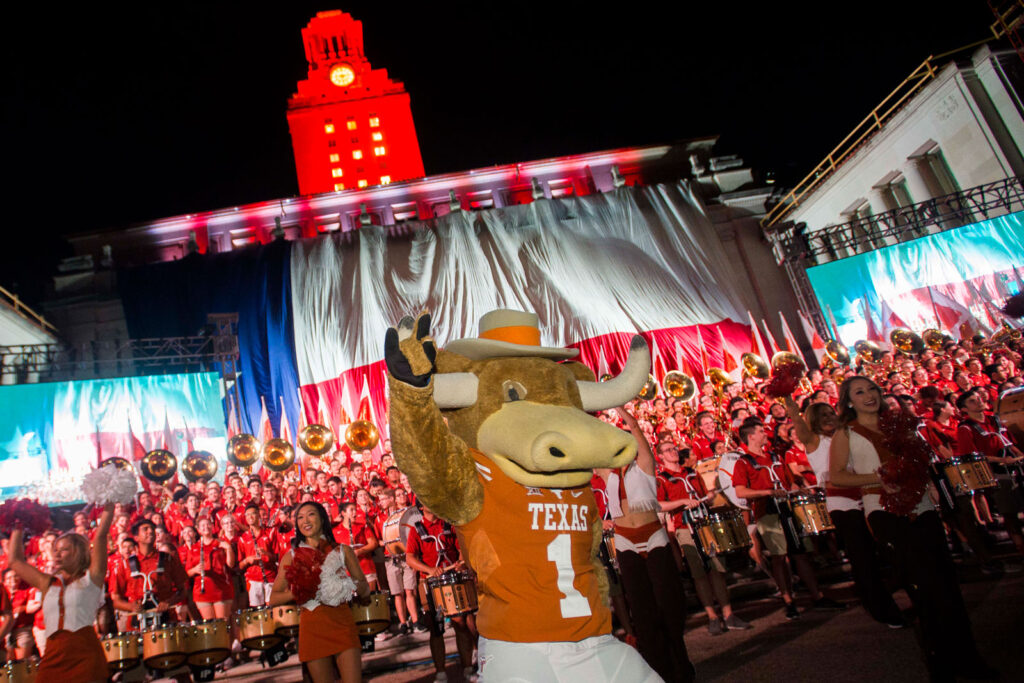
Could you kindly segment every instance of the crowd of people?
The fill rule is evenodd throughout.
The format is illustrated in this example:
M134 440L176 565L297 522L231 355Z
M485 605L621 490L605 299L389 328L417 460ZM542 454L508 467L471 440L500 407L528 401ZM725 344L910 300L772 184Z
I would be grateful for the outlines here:
M928 669L936 680L954 674L993 675L975 649L952 561L954 554L974 559L985 574L1020 570L1017 559L997 561L994 541L1006 537L1018 556L1024 553L1020 521L1020 469L1024 455L993 412L1000 395L1022 385L1018 340L996 345L965 340L913 354L886 353L851 366L831 364L808 371L792 395L768 396L764 379L704 382L691 400L665 395L635 402L600 417L633 433L641 453L631 470L597 472L592 482L606 520L606 562L614 611L623 633L666 680L687 679L688 660L682 635L687 610L678 586L682 576L692 583L712 636L757 627L736 614L728 584L738 568L764 572L776 582L786 619L800 618L793 574L810 596L805 609L838 610L848 607L823 594L816 575L829 561L848 560L860 603L875 620L893 629L908 625L891 592L894 584L909 589ZM0 620L8 660L22 660L67 645L54 639L51 578L85 592L99 605L94 630L100 635L139 630L140 615L152 610L171 620L229 619L237 610L290 602L302 603L305 632L300 629L299 654L314 680L331 680L332 657L344 681L359 679L359 641L344 608L298 598L300 591L288 571L297 562L324 563L337 547L360 600L379 590L392 595L393 624L375 638L380 641L428 632L438 680L445 680L444 627L452 625L464 675L473 676L476 631L472 615L439 616L430 592L418 590L422 580L468 569L452 527L426 509L405 525L400 544L384 527L418 506L415 493L383 443L383 456L309 458L288 473L227 471L223 484L205 480L164 486L149 483L133 505L78 511L69 534L52 530L24 541L19 530L2 542L3 599ZM887 475L893 449L879 416L905 415L928 445L931 476L905 510L891 503L909 484ZM827 533L800 534L789 501L801 491L819 494L831 521ZM700 526L712 519L735 520L750 542L718 550L701 539ZM992 481L954 481L957 462L986 462ZM88 539L98 560L86 563L76 545L74 563L66 556L73 537ZM228 667L245 655L235 633ZM954 646L970 652L952 661ZM343 634L324 641L327 630Z

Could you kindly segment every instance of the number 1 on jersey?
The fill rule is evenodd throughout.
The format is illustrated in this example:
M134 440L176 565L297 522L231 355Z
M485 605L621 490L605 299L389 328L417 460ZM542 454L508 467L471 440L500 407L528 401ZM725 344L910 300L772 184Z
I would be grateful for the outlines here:
M559 534L547 547L547 558L549 562L554 562L558 573L557 583L558 589L565 597L560 600L560 610L562 618L572 618L590 616L591 610L587 600L573 585L576 574L572 565L571 548L571 539L569 534Z

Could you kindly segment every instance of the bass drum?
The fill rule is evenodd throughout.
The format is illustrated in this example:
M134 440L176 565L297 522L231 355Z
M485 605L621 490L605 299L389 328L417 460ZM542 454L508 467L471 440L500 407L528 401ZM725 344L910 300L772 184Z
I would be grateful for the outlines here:
M382 542L389 555L404 555L410 528L418 521L422 520L422 514L418 508L412 506L389 515L382 527Z
M276 624L270 607L258 607L235 612L235 620L238 630L239 638L243 647L256 650L265 650L270 649L283 642L284 638L276 633Z

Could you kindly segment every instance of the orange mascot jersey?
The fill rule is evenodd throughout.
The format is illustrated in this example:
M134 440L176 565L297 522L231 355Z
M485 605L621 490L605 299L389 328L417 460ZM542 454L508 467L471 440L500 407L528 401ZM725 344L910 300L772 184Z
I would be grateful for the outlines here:
M589 485L571 489L550 489L526 487L512 480L480 452L471 450L485 495L483 509L474 520L457 528L462 545L473 568L478 573L479 609L477 624L480 634L489 639L517 642L544 642L575 641L610 633L611 615L600 594L595 568L591 561L592 525L599 523L595 498Z

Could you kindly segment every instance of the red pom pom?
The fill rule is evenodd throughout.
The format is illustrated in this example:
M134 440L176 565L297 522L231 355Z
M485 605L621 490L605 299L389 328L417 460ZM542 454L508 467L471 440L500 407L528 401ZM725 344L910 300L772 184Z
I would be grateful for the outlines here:
M20 523L28 531L34 534L40 534L50 528L51 522L49 508L29 499L6 500L0 507L0 527L8 531Z
M912 512L922 498L930 480L929 469L932 457L931 447L917 432L919 420L916 416L900 411L890 411L879 416L879 426L885 438L885 444L895 457L880 467L879 474L884 484L898 489L892 493L882 492L880 499L883 508L894 514L903 515Z
M1002 309L1001 309L1004 314L1010 317L1017 318L1024 316L1024 292L1021 292L1010 297L1005 301Z
M310 548L301 547L295 549L293 553L293 561L286 571L286 578L293 596L298 604L304 604L315 597L319 587L321 568L325 555L317 550Z
M795 391L804 373L804 369L801 365L793 364L787 364L778 368L764 388L764 393L773 398L779 398L792 395Z

